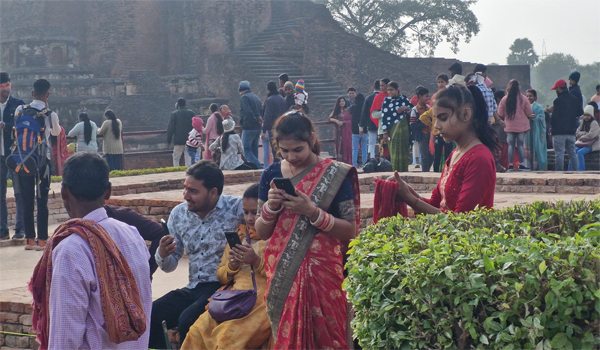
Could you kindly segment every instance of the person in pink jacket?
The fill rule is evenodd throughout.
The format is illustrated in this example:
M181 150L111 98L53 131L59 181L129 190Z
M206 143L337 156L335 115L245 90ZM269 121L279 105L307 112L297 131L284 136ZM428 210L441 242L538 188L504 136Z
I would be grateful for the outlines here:
M509 82L506 92L506 96L501 101L498 110L498 115L504 120L506 125L504 129L507 134L508 148L509 166L508 171L514 171L513 163L515 146L517 148L519 163L518 169L522 171L528 171L531 169L523 165L524 159L524 146L525 136L530 128L529 118L535 118L528 100L521 92L519 82L514 79Z
M212 153L209 149L209 147L219 136L223 134L223 128L222 123L223 119L221 115L218 111L218 105L214 103L210 105L211 115L208 119L205 127L203 132L206 136L206 142L203 159L212 159Z

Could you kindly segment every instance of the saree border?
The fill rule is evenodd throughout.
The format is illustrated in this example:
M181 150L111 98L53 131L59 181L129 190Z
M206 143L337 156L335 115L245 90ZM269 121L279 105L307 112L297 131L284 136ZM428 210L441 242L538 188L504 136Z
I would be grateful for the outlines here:
M309 249L314 237L320 231L310 224L308 217L300 215L293 230L290 238L279 260L272 277L271 282L266 300L268 314L274 339L276 340L282 313L290 290L305 256ZM342 184L352 167L346 164L336 161L332 161L324 172L323 176L319 181L310 197L312 202L323 210L327 210L333 201Z

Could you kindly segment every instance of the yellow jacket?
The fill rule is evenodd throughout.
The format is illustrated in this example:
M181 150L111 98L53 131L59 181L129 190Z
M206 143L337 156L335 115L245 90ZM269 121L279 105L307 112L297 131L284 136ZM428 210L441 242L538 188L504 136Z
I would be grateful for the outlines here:
M436 120L433 114L433 108L431 108L425 112L421 114L419 118L421 122L423 122L429 129L433 131L433 134L437 136L439 134L439 130L438 130L434 127Z

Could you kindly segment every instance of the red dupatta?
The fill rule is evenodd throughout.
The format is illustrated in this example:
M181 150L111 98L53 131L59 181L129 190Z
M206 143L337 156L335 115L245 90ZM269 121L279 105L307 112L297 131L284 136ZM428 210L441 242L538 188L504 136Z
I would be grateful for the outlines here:
M306 217L284 209L278 219L277 223L265 252L265 269L268 281L267 298L267 309L271 323L276 349L347 349L346 334L347 300L341 286L344 279L343 272L343 251L345 243L317 230ZM315 204L324 210L328 209L346 177L350 176L354 193L355 216L357 231L360 223L360 196L356 169L345 164L328 159L321 162L299 181L295 189L307 194Z

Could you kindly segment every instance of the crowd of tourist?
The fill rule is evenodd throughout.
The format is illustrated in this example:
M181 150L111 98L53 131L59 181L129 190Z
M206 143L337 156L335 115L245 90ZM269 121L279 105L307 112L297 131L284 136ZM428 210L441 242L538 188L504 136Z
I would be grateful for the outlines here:
M351 87L338 99L328 120L335 125L339 161L321 156L321 144L309 115L308 94L301 79L295 85L282 73L278 85L268 82L266 101L262 101L251 91L249 81L239 82L241 136L236 133L236 124L229 106L212 104L206 123L186 107L186 100L180 97L168 123L167 141L174 144L173 161L177 167L183 155L187 168L182 202L170 212L166 228L128 209L104 205L111 192L109 171L122 168L122 122L108 109L100 130L84 112L68 135L77 138L77 153L61 164L62 152L52 152L52 137L66 136L55 113L48 108L50 83L42 78L34 83L31 104L10 96L10 79L6 73L0 73L2 183L2 239L7 239L6 178L10 167L17 201L17 223L22 229L14 237L27 239L25 250L44 250L29 286L34 298L33 325L42 349L88 348L167 349L163 327L178 328L182 349L261 348L339 349L352 347L352 339L348 339L348 304L343 290L344 262L349 242L358 235L360 223L360 195L357 170L370 158L389 158L395 175L376 182L373 221L398 214L407 215L407 205L418 214L470 211L478 207L493 208L497 171L544 170L547 165L547 113L551 113L550 121L558 171L563 169L565 149L572 170L585 170L584 154L600 150L598 115L599 91L586 106L578 86L579 74L569 76L571 90L561 78L552 88L558 94L551 108L542 110L535 89L522 93L519 81L511 80L506 91L496 91L484 65L478 64L472 74L462 75L462 65L454 63L449 73L436 76L438 91L431 95L425 87L418 87L411 98L403 94L398 83L385 78L374 81L373 92L366 97ZM151 275L158 267L167 273L175 270L185 252L189 260L188 285L170 292L152 302ZM62 176L61 198L71 219L48 238L48 192L52 167L59 168ZM430 198L423 198L399 177L411 162L423 171L441 171L441 177ZM242 170L264 169L259 183L249 186L242 197L224 195L224 170ZM234 302L251 302L245 313L233 313L223 306ZM104 158L98 154L97 137L102 135ZM37 241L33 218L35 201L37 205ZM263 163L259 159L259 140L264 142ZM241 243L227 243L231 232ZM143 239L153 242L148 250Z

